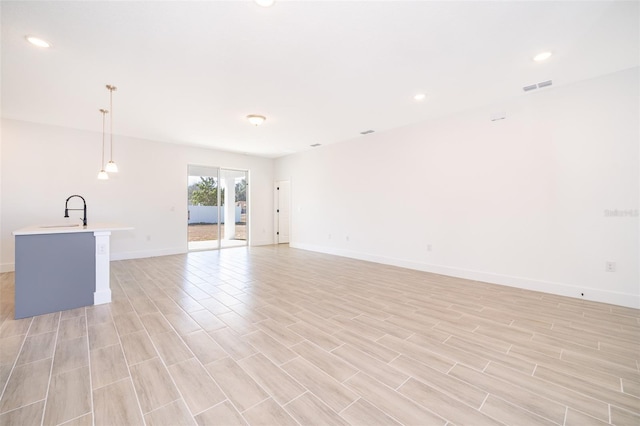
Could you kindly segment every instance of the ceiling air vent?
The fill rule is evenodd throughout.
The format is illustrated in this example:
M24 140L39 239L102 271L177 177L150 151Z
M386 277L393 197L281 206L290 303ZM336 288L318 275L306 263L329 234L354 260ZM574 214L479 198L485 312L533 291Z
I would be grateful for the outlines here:
M496 112L492 114L491 115L491 121L498 121L502 120L506 118L506 112L500 111L502 112Z
M316 143L309 146L314 147L318 147L322 145L320 143Z
M359 133L363 135L369 134L374 132L374 130L367 130Z
M525 92L533 90L539 88L547 87L552 85L552 80L546 80L548 81L541 82L523 87L523 89Z

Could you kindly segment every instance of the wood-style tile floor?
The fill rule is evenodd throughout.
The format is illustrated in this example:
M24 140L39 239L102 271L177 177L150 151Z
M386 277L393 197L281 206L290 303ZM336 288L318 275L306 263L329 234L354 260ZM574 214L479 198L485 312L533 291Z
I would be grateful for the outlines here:
M270 246L111 262L113 303L13 321L13 273L1 274L0 379L0 424L5 425L205 425L335 425L448 425L640 425L640 314L638 310L498 286L276 246Z

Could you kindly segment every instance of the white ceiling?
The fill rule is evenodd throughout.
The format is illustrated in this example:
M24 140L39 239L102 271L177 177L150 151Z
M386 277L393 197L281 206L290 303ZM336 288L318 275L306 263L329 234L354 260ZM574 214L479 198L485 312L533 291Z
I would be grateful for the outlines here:
M639 5L638 1L535 2L387 1L278 1L270 8L261 8L251 1L173 1L165 2L105 1L63 2L1 1L2 117L95 131L102 129L99 108L108 106L108 82L119 87L114 94L114 133L172 143L198 145L268 157L306 150L316 142L324 145L361 137L359 133L369 129L379 132L477 106L494 105L514 97L535 95L521 91L524 85L552 79L554 87L639 65ZM43 37L54 45L46 51L24 41L27 34ZM244 119L249 113L266 115L266 124L254 128ZM532 62L532 56L546 49L555 54L545 63ZM412 99L417 92L427 93L427 99L419 103Z

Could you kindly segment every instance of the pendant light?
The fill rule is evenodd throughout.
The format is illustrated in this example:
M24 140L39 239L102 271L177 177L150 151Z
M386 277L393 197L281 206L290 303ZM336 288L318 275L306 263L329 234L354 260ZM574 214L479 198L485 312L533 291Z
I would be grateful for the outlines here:
M112 97L113 91L117 90L117 87L110 85L106 85L106 87L110 93L110 109L111 113L110 120L110 159L106 166L106 171L110 173L118 173L118 168L116 164L113 160L113 118L113 114Z
M97 177L100 180L105 180L109 179L109 177L107 173L103 167L104 163L105 141L105 117L109 110L103 109L98 110L102 113L102 154L101 169Z

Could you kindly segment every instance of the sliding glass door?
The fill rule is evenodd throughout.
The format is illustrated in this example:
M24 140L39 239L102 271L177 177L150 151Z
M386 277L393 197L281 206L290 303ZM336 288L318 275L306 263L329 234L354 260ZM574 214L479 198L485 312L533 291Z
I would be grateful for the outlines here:
M215 167L188 165L188 250L209 250L229 247L246 246L248 242L248 218L247 199L248 171L225 169Z
M247 171L227 169L220 169L220 182L222 202L220 203L224 225L220 237L220 241L221 247L229 247L246 246L248 241L247 235L248 223L247 218L248 214L247 205Z

